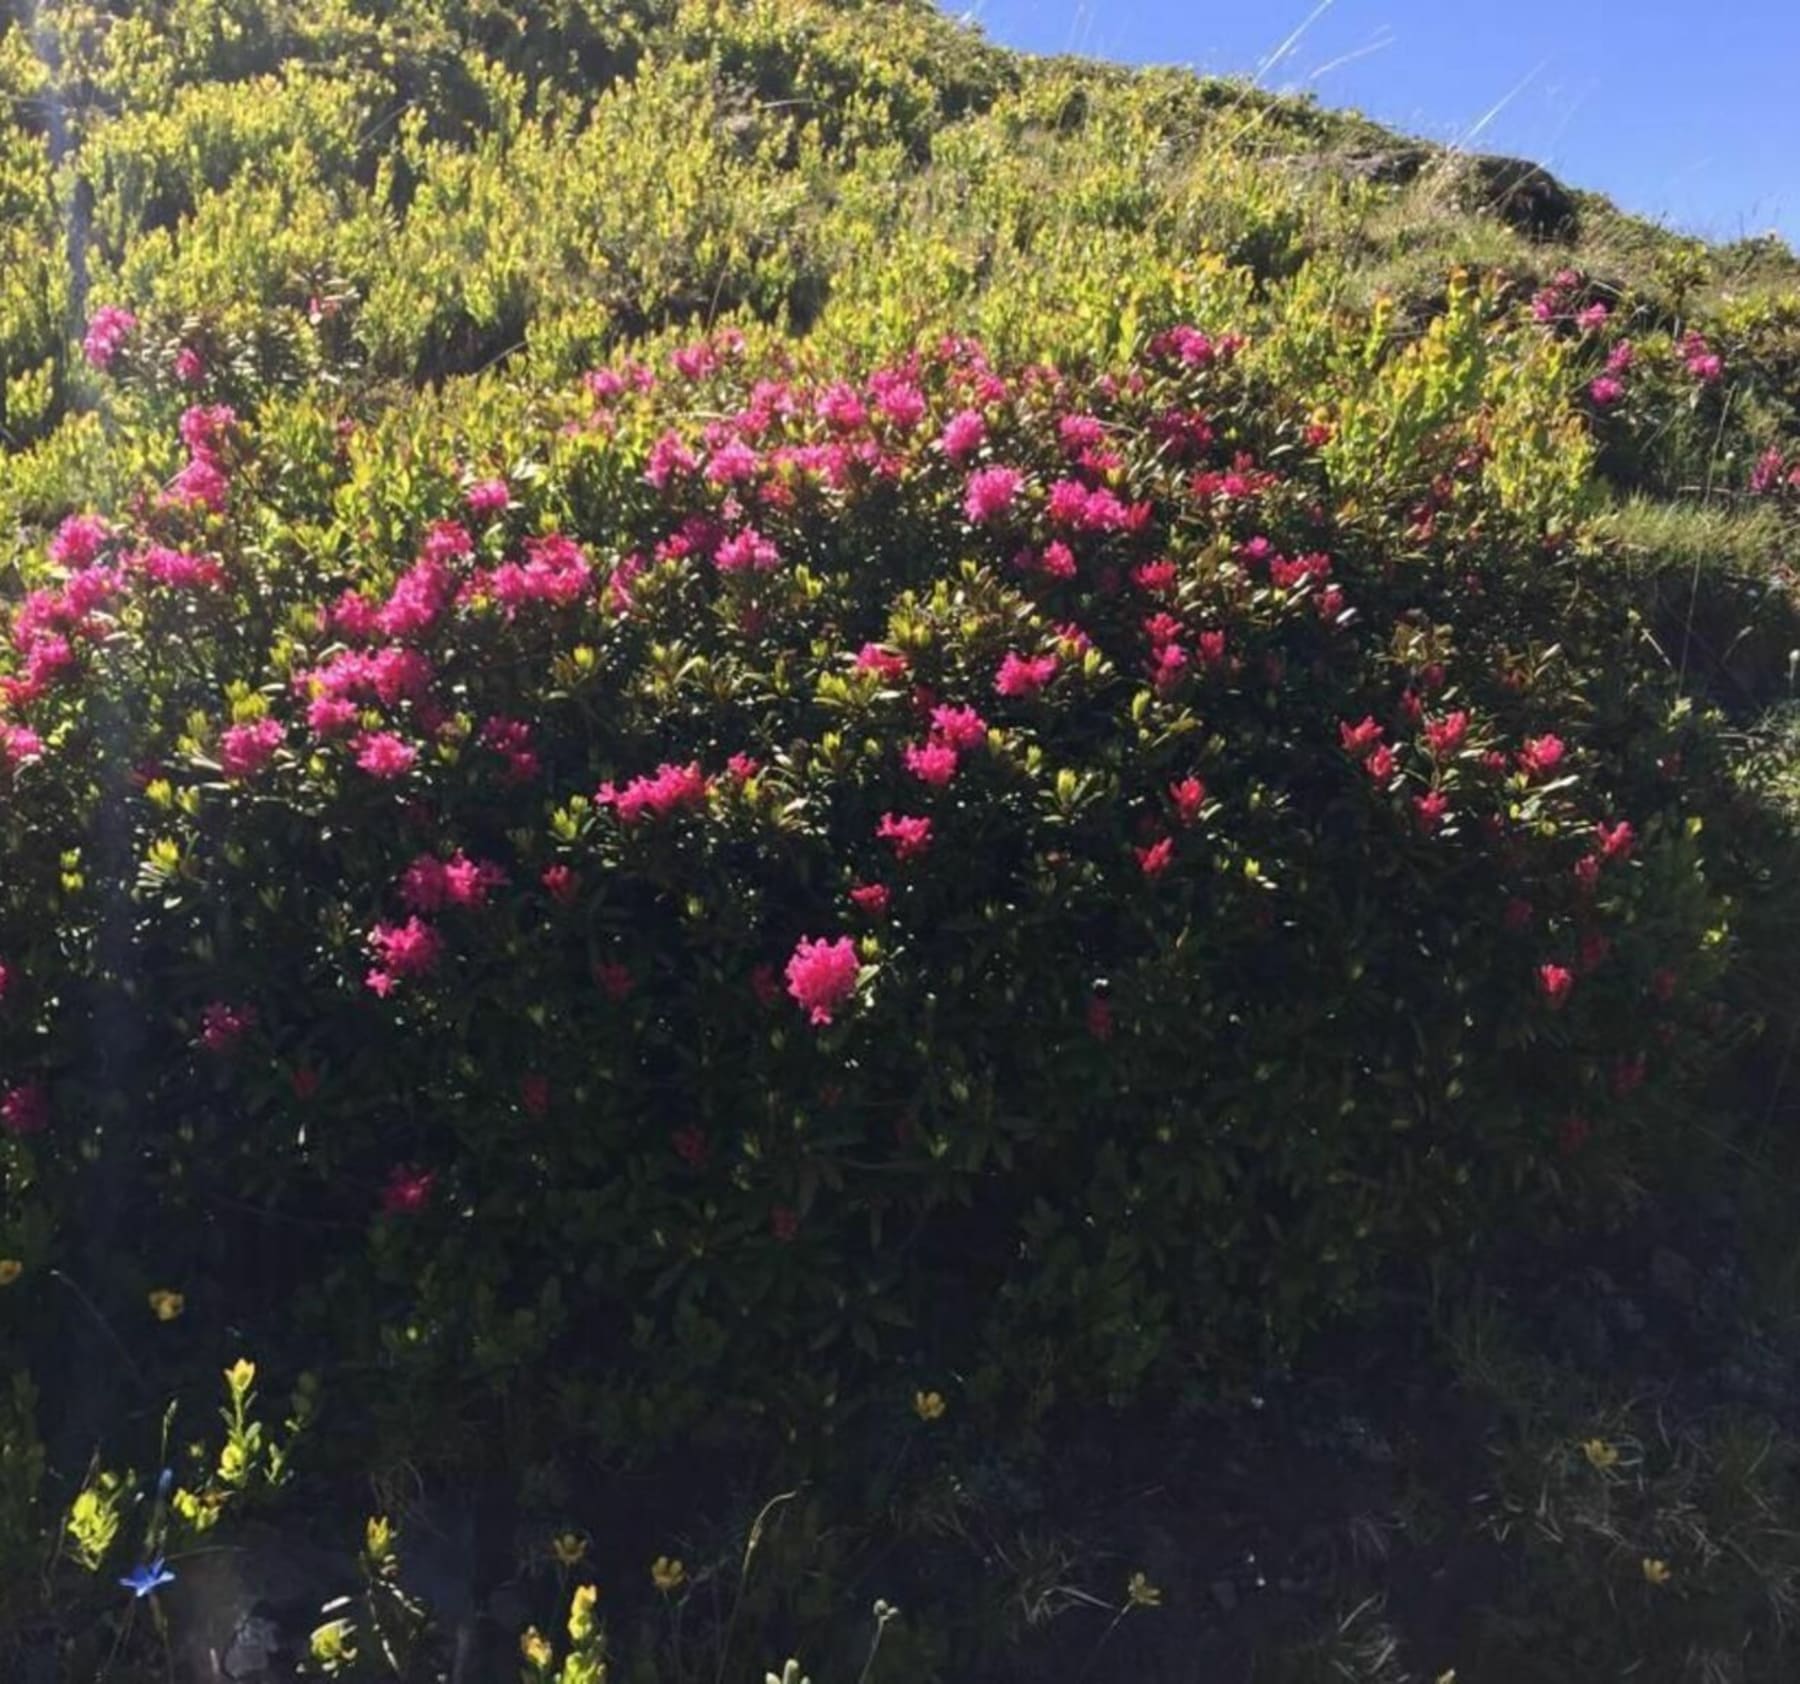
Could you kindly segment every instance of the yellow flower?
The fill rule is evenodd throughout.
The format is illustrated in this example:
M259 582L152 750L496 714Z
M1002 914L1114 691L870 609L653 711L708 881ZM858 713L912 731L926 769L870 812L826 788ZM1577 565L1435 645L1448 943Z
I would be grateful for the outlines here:
M522 1657L527 1664L540 1671L548 1670L552 1663L554 1656L552 1645L536 1628L527 1628L520 1638L520 1649Z
M0 1287L6 1287L15 1283L21 1276L24 1271L24 1265L20 1260L11 1258L0 1259Z
M570 1638L577 1643L585 1642L593 1637L596 1629L595 1608L599 1593L596 1585L585 1584L576 1588L572 1596L567 1628Z
M239 1358L232 1367L224 1371L224 1377L228 1386L233 1393L241 1395L248 1392L253 1384L256 1372L255 1364L244 1358Z
M937 1422L945 1413L947 1405L941 1393L933 1390L916 1392L913 1404L915 1413L922 1422Z
M666 1594L678 1589L686 1580L686 1570L682 1560L660 1556L652 1563L651 1576L656 1589Z
M1641 1562L1644 1579L1653 1586L1667 1585L1672 1576L1672 1570L1667 1562L1659 1558L1646 1557Z
M1160 1588L1151 1583L1144 1572L1140 1570L1132 1574L1127 1587L1128 1602L1133 1607L1154 1608L1161 1605L1162 1595Z
M1614 1467L1619 1462L1619 1452L1614 1446L1602 1439L1596 1438L1584 1442L1581 1447L1586 1458L1594 1469L1604 1472Z
M185 1303L183 1294L167 1289L156 1289L148 1294L149 1307L159 1321L170 1322L182 1314Z
M588 1541L576 1533L571 1531L561 1534L552 1540L551 1551L554 1558L562 1567L571 1568L580 1563L587 1553Z

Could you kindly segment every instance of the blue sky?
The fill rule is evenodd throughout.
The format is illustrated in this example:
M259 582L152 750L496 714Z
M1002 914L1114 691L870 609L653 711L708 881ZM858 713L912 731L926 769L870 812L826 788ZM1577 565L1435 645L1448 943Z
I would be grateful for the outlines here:
M1355 107L1381 122L1424 137L1536 158L1574 185L1606 193L1627 209L1715 239L1776 230L1800 247L1800 0L1322 0L944 0L945 11L972 16L996 42L1037 52L1074 52L1127 62L1185 64L1213 73L1253 73L1299 30L1290 51L1261 78L1272 89L1310 89L1327 105Z

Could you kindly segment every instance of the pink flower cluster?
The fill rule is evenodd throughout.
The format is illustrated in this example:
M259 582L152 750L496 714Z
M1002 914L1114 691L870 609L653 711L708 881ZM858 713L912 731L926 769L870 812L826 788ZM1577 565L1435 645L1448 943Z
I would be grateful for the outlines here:
M684 811L696 811L705 808L710 788L709 782L696 762L685 765L664 763L653 773L634 778L621 789L609 782L601 786L594 798L599 805L612 807L623 824L634 825L647 818L663 819Z
M138 326L136 315L123 307L105 306L95 312L90 320L83 344L83 354L90 366L101 372L108 372Z
M854 993L860 971L860 962L854 940L848 936L829 941L802 937L785 967L789 993L808 1014L810 1022L818 1026L829 1025Z

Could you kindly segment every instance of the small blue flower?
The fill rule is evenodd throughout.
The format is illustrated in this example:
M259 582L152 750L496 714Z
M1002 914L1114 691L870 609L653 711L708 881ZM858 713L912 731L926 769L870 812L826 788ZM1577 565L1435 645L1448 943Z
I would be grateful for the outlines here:
M150 1596L161 1587L174 1581L176 1577L175 1572L165 1567L165 1558L158 1556L147 1564L139 1567L118 1582L122 1587L132 1591L135 1598L141 1599Z

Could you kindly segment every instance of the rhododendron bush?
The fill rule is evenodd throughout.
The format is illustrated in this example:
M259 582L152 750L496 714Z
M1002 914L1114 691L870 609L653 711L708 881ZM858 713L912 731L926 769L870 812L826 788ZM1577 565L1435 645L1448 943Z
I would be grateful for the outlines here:
M647 364L619 363L433 455L398 423L288 417L277 437L217 404L185 412L173 475L47 531L7 609L0 695L0 1117L6 1247L33 1271L74 1258L94 1298L178 1287L191 1323L242 1327L354 1394L370 1371L497 1377L553 1355L559 1420L627 1442L764 1411L819 1422L868 1368L958 1370L977 1399L1111 1395L1280 1353L1396 1263L1604 1207L1683 1124L1689 1077L1714 1045L1728 924L1690 808L1714 754L1703 718L1640 660L1577 544L1507 512L1472 448L1444 467L1429 514L1362 509L1333 490L1330 427L1256 374L1241 341L1176 328L1111 370L999 366L957 339L880 368L819 367L723 333ZM62 1304L21 1308L50 1342Z

